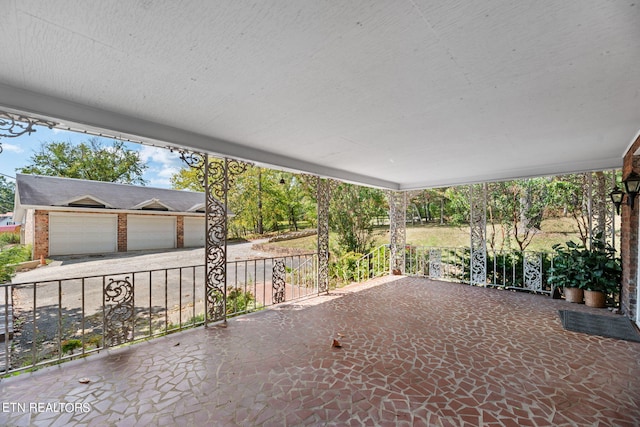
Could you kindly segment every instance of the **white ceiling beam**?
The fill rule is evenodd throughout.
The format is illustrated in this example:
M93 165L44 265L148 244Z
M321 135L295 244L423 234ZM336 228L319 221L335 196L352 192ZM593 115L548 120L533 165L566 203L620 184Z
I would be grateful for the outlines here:
M367 176L307 162L245 146L232 142L195 133L185 129L181 129L104 110L35 92L29 91L0 83L0 108L48 119L73 127L77 126L95 132L103 132L123 139L138 140L148 143L168 147L181 148L244 160L316 175L369 186L397 190L400 184Z

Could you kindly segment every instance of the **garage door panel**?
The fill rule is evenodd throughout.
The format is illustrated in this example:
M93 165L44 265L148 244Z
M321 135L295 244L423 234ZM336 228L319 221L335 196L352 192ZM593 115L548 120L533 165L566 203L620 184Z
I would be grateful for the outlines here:
M127 220L127 250L171 249L176 247L176 217L144 215L128 215Z
M109 253L117 251L117 215L61 213L50 213L49 220L49 255L58 255L87 254L100 253Z
M184 247L205 247L205 217L184 217Z

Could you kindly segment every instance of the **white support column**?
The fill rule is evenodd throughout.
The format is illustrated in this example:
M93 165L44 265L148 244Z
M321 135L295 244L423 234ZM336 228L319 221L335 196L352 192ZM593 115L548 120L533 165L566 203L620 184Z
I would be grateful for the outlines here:
M602 241L610 244L615 248L615 208L609 199L609 194L615 186L615 182L616 170L609 171L600 171L591 173L587 173L586 186L586 193L588 206L589 244L599 235Z
M328 180L317 177L317 194L318 246L318 293L328 293L329 289L329 274L328 270L329 264L329 208L331 193L331 182Z
M470 272L470 284L484 286L486 283L487 270L486 239L486 208L487 186L486 184L477 184L469 186L470 207L470 241L471 249Z
M390 274L405 274L405 257L406 235L406 215L407 199L406 192L399 192L389 191L387 193L390 210Z

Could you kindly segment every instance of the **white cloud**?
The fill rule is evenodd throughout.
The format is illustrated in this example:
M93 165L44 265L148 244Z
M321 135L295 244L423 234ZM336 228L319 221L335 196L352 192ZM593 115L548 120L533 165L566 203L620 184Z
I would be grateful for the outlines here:
M141 159L145 162L156 162L162 164L163 166L167 166L175 165L179 161L179 157L177 153L172 153L170 150L162 148L143 145L140 151L140 155Z
M175 174L179 172L180 169L176 167L167 167L158 172L157 176L165 178L169 178Z
M21 146L2 142L2 147L3 151L18 153L22 153L24 151L22 147Z
M170 177L180 170L181 162L177 153L173 153L166 149L148 146L142 146L139 152L141 160L149 166L144 177L148 182L148 186L170 188L171 186Z

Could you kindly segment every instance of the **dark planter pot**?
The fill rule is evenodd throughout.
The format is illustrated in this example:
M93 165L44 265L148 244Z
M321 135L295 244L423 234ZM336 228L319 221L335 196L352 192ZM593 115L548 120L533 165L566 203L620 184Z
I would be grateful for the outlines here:
M564 288L563 292L565 297L566 302L579 303L583 303L584 293L583 289L579 288Z
M585 305L590 306L588 307L602 308L606 307L606 297L605 293L598 291L594 291L584 290L584 297Z

